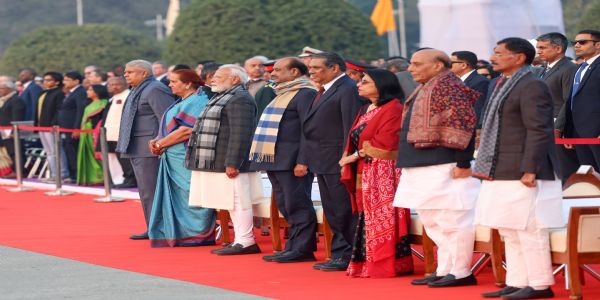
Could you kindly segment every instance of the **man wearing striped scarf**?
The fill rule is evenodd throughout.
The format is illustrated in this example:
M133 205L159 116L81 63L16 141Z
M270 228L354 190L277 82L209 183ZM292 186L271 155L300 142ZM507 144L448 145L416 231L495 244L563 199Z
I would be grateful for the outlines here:
M273 188L278 208L289 224L289 238L283 251L273 255L264 256L263 260L283 263L310 261L316 260L313 253L316 249L316 217L311 198L311 191L313 175L305 172L293 172L298 162L302 162L301 141L301 122L305 117L316 94L316 90L310 83L307 77L308 69L299 59L290 57L278 60L274 66L271 77L277 84L275 88L276 96L267 106L262 114L254 136L250 152L251 169L266 171Z

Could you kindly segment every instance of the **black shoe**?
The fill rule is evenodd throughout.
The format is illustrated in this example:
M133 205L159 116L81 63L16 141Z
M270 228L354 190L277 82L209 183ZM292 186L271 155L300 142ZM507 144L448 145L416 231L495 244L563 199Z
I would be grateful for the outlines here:
M322 263L313 265L313 269L314 268L324 271L346 271L348 267L349 263L349 260L341 258L337 258L329 261L325 263Z
M136 188L138 184L129 182L125 182L121 184L119 184L114 186L114 188L121 189L132 188Z
M468 276L463 278L457 279L454 275L450 274L448 274L441 279L431 282L427 284L428 286L433 288L446 287L469 286L478 284L477 283L477 281L473 274L471 274Z
M235 255L239 255L254 254L261 253L261 251L257 244L254 244L250 246L244 247L240 244L235 244L233 245L215 253L216 254L222 256Z
M145 233L139 234L135 234L130 236L129 238L133 240L145 240L149 239L148 233L146 231Z
M511 294L505 295L501 297L504 299L532 299L549 298L553 298L554 294L550 287L546 289L542 290L536 290L531 287L525 287Z
M232 246L234 244L232 243L228 244L223 246L223 247L210 250L211 255L212 254L216 254L221 251Z
M505 295L507 295L516 292L520 290L520 288L509 286L507 286L497 291L493 292L482 293L481 296L485 298L499 298Z
M272 262L277 258L285 254L288 251L283 250L283 251L269 255L263 256L262 259L268 262Z
M316 261L316 259L313 253L302 253L297 251L291 250L293 251L286 251L285 254L284 254L273 259L273 261L280 263L288 263L301 262Z
M436 281L441 279L444 277L440 276L437 276L435 272L428 276L421 279L416 279L411 281L411 284L414 285L426 285L430 282Z

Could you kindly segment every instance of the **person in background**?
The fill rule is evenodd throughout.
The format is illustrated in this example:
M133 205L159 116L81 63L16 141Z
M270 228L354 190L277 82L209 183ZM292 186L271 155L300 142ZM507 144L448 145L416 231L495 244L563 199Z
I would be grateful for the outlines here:
M365 63L355 60L350 59L346 59L345 61L346 65L346 75L347 75L356 82L360 82L366 71L370 69L374 69L375 67Z
M25 105L21 98L18 95L15 83L9 79L0 80L0 126L12 126L11 122L16 121L22 121L25 117ZM17 167L23 168L21 166L14 166L15 158L14 139L11 132L9 131L2 130L0 136L0 175L4 178L15 178L16 176L15 172Z
M478 120L480 120L482 111L485 104L485 100L487 99L487 95L489 84L489 80L476 72L477 57L475 53L468 51L456 51L451 54L452 66L451 71L457 75L465 84L468 87L478 91L480 95L475 104L475 112Z
M394 73L380 69L369 69L357 85L360 96L367 98L371 102L362 107L348 136L344 154L338 163L342 168L342 181L348 190L354 211L358 213L358 222L354 239L353 252L347 272L350 277L377 278L408 274L413 273L413 263L408 232L410 220L410 209L392 207L394 196L400 177L400 169L395 166L398 153L399 136L402 114L402 105L400 101L403 97L401 88Z
M148 232L152 247L198 246L215 244L216 213L214 209L189 206L191 171L185 168L184 164L187 144L197 118L204 109L208 100L207 95L197 95L196 91L200 85L200 79L194 70L175 70L170 76L170 88L178 98L172 106L166 110L161 121L158 136L149 142L150 151L154 154L159 156L160 162L158 177Z
M108 78L108 76L106 72L99 70L94 70L96 71L92 71L87 79L89 79L90 86L91 85L98 84L102 85L106 85L106 82Z
M29 68L25 68L20 71L18 78L23 85L23 92L19 96L25 104L25 121L29 121L34 120L35 114L37 107L37 102L42 89L34 80L37 74L33 69Z
M255 56L246 60L244 64L244 68L249 77L249 80L245 87L254 98L259 89L265 85L266 81L264 78L264 71L265 69L264 64L269 60L263 56Z
M87 91L87 97L92 101L84 110L80 130L93 130L93 133L81 132L73 133L79 137L79 145L77 161L77 185L93 185L103 183L103 172L100 153L96 151L96 145L99 139L99 129L101 125L102 114L108 103L109 94L106 88L102 85L98 84L94 84L89 87Z
M169 86L168 68L167 64L162 61L155 61L152 65L152 72L155 79L168 86Z
M205 93L208 99L211 99L216 93L212 92L210 84L215 73L221 65L221 64L215 62L211 62L203 65L203 67L201 75L199 75L203 84L198 90L197 92L198 94L203 93Z

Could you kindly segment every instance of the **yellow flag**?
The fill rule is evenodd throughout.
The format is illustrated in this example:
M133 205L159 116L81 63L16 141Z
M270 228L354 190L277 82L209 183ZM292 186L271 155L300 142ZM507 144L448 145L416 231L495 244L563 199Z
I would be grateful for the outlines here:
M382 35L387 32L395 30L396 26L394 17L393 12L393 7L392 0L378 0L370 18L373 24L376 29L378 35Z

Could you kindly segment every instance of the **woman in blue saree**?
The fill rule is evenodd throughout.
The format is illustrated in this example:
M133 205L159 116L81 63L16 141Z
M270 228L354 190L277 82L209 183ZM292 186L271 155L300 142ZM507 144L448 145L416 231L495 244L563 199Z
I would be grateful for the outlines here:
M158 136L149 142L151 152L160 156L160 164L153 206L150 219L148 232L152 247L198 246L215 244L215 230L216 214L214 209L189 207L189 196L191 171L184 167L184 159L186 151L186 145L197 117L202 111L208 100L205 94L197 95L196 91L200 84L200 78L193 70L176 70L170 77L170 88L179 98L163 115Z

